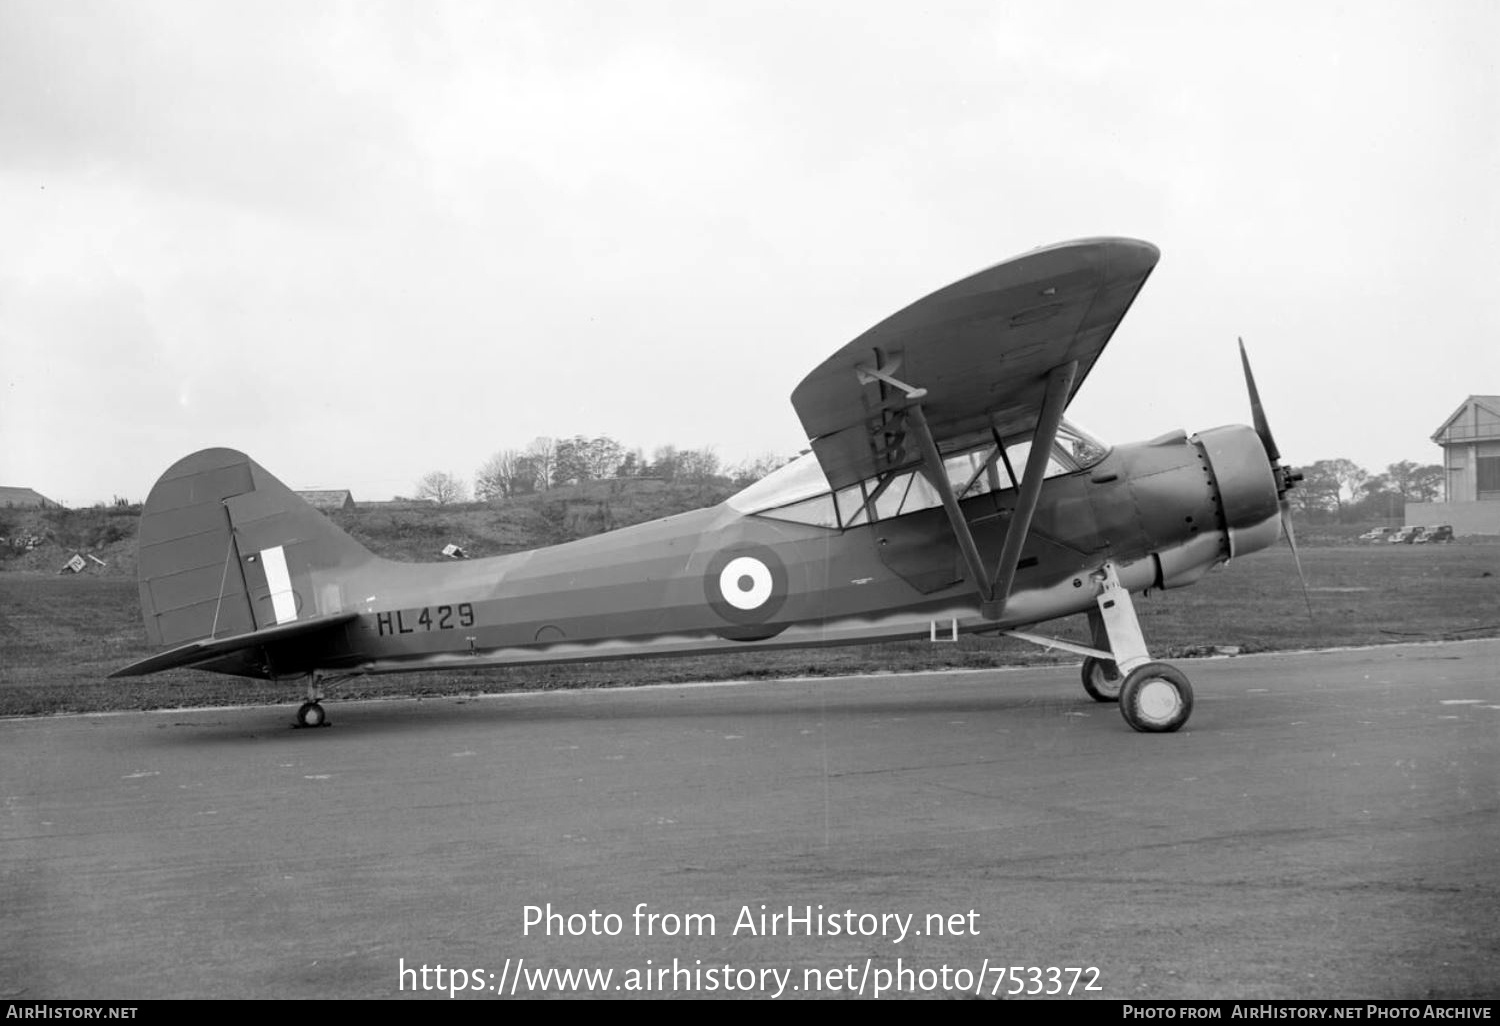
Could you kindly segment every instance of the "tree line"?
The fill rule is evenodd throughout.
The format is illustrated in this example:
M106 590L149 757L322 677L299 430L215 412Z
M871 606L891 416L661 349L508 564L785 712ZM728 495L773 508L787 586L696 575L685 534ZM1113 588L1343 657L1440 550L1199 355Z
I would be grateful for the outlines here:
M762 477L787 461L770 453L725 468L713 448L683 449L668 445L657 448L648 460L643 448L627 448L614 438L577 435L567 438L537 437L526 448L502 448L489 456L473 475L472 494L468 482L456 473L431 471L417 482L415 497L442 505L467 502L471 493L475 501L492 503L590 481L625 478L645 478L692 483L722 481L741 488Z
M1314 521L1359 522L1380 519L1403 518L1406 502L1434 502L1443 496L1445 469L1439 464L1420 465L1410 460L1388 465L1384 473L1372 475L1349 459L1328 459L1298 469L1304 477L1288 495L1294 509Z
M647 478L690 483L719 482L742 488L787 462L786 458L768 454L725 468L712 448L682 449L669 445L657 448L648 460L643 448L628 449L613 438L576 435L569 438L538 437L527 448L501 448L486 459L473 476L473 485L455 473L436 471L426 474L417 484L415 497L444 505L473 500L492 503L583 482L619 478ZM1403 517L1406 502L1436 502L1444 492L1444 467L1404 461L1388 465L1383 473L1373 475L1353 462L1343 458L1323 460L1298 468L1303 478L1288 495L1294 510L1310 521L1356 522Z

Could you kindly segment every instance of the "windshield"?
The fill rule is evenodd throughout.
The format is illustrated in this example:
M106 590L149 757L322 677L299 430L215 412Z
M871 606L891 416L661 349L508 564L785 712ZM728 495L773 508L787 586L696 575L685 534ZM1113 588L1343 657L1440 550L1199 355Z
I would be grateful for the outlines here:
M1060 425L1054 448L1054 453L1073 463L1075 469L1086 469L1101 461L1107 455L1108 447L1075 425L1064 419Z

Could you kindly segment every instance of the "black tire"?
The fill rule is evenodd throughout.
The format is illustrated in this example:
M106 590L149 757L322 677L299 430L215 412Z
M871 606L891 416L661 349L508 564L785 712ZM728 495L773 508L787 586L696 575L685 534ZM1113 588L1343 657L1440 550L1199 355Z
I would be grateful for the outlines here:
M1085 659L1081 668L1081 678L1084 689L1095 701L1103 703L1114 703L1119 701L1124 680L1115 662L1090 656Z
M1181 728L1191 715L1194 700L1192 689L1187 677L1169 663L1152 662L1141 665L1126 676L1120 692L1120 707L1125 720L1134 730L1142 732L1172 732Z
M296 726L308 728L327 726L326 713L320 704L315 702L307 702L298 708L296 715Z

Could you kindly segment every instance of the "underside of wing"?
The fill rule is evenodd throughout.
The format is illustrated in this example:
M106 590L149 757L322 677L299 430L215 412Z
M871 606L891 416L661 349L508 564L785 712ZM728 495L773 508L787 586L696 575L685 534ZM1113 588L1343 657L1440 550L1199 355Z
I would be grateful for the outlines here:
M124 667L109 674L111 678L141 676L173 668L185 667L250 676L268 677L276 675L276 668L269 664L268 650L290 651L321 640L358 616L354 611L304 620L218 639L203 639L179 646Z
M925 391L920 402L933 436L946 450L997 434L1006 439L1035 429L1052 369L1076 362L1069 400L1097 359L1156 263L1160 252L1151 244L1135 240L1102 238L1075 241L1039 249L994 266L932 293L879 323L829 357L798 385L791 398L828 480L835 489L918 462L922 457L904 429L902 410L912 403L911 388Z

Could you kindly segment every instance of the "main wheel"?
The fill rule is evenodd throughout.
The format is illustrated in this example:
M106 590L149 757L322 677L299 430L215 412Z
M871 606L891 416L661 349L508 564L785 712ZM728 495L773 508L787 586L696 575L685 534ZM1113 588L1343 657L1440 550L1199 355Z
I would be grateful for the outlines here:
M1193 691L1185 675L1168 663L1152 662L1139 666L1127 675L1121 688L1119 698L1122 715L1133 729L1143 732L1170 732L1178 730L1187 722L1193 707Z
M1103 703L1119 702L1123 679L1115 662L1090 656L1085 659L1082 665L1081 674L1084 689L1094 700Z
M326 715L321 705L315 702L307 702L300 706L296 714L296 725L300 727L318 727L326 725Z

